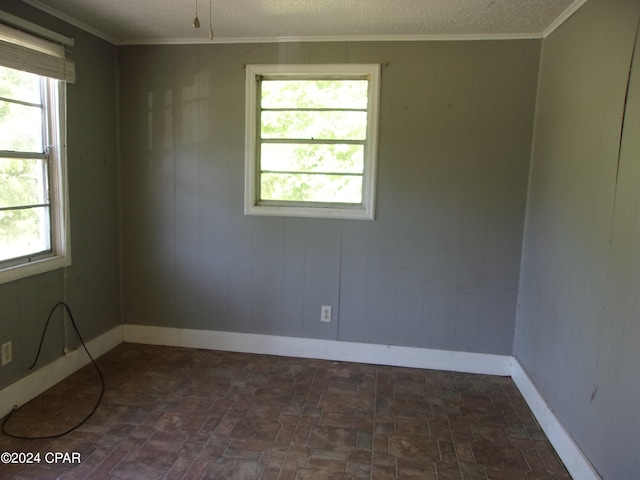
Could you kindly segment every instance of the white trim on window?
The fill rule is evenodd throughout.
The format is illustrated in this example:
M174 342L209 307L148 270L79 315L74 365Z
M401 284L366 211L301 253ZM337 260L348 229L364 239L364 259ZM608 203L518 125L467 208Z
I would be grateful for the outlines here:
M244 214L249 215L283 216L373 220L375 216L375 197L379 104L380 64L277 64L275 65L246 65L246 72L245 186L245 203ZM362 202L357 204L342 204L326 202L314 204L310 202L261 202L258 196L260 176L258 154L260 143L258 136L260 103L258 83L261 78L296 79L347 79L358 76L368 79L367 131L364 146L364 162Z
M33 259L27 259L22 263L5 267L0 270L0 284L65 267L71 265L71 252L69 218L69 210L66 159L66 86L64 82L52 79L46 79L45 95L46 99L47 132L49 157L48 167L50 192L51 251L40 255L36 255Z

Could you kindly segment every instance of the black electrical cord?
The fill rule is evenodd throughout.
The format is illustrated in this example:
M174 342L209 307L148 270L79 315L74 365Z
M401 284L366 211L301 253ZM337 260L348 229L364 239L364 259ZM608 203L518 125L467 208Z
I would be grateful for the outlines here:
M38 360L43 345L46 332L54 312L60 306L64 307L68 313L76 333L81 342L83 347L86 352L99 376L101 385L101 392L95 405L88 415L76 425L61 433L45 436L25 436L12 434L6 431L5 427L12 414L20 408L17 406L6 416L2 424L2 433L10 437L19 439L36 440L58 438L63 436L75 430L85 423L95 412L99 406L105 393L105 383L104 378L96 362L88 350L75 322L70 308L66 303L61 301L56 304L51 310L48 316L42 335L36 356L29 370L34 368Z

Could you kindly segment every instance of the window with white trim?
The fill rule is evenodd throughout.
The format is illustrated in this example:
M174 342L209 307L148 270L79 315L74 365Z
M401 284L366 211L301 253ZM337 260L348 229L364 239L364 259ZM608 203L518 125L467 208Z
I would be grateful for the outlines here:
M375 179L377 148L380 65L373 64L306 65L246 65L246 140L245 165L245 214L356 219L373 219L375 215Z
M0 24L0 283L6 282L70 265L70 246L67 192L65 138L65 81L73 81L75 77L73 64L65 58L64 47Z

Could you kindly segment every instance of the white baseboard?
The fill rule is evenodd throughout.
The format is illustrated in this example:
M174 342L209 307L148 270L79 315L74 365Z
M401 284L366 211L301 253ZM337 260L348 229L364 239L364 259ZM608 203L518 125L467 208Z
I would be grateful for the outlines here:
M587 480L601 480L601 478L574 440L542 396L517 359L513 358L512 378L553 447L569 472L574 479Z
M91 361L82 347L81 347L58 359L26 376L1 390L0 403L0 418L6 416L15 406L19 406L29 401L64 379ZM118 326L86 343L87 348L93 357L97 358L119 344L123 342L123 331L122 326Z
M562 461L573 478L584 480L602 480L598 474L537 389L518 361L512 356L449 351L396 346L242 333L210 331L126 324L116 327L87 343L87 347L95 359L123 342L261 354L287 356L405 367L432 369L491 375L511 376ZM0 417L7 415L15 405L22 405L73 373L90 361L84 351L80 348L8 386L1 391L0 402Z
M366 363L373 364L442 370L506 376L511 376L511 356L461 352L430 349L303 338L241 333L172 328L128 324L124 326L124 342L172 346L273 355Z
M511 356L484 354L383 345L242 333L195 330L127 324L124 328L124 342L250 353L357 362L373 364L454 371L470 373L511 376L561 459L574 479L584 480L601 480L601 478L540 394L518 361Z

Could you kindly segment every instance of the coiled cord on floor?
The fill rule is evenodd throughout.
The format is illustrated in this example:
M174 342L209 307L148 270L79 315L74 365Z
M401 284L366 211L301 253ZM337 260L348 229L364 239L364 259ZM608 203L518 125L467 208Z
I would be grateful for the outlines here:
M77 335L81 342L83 347L99 376L101 385L101 390L96 404L87 416L77 424L61 433L44 436L27 436L12 434L6 431L6 426L13 413L19 409L17 406L6 416L2 424L2 433L10 437L19 439L36 440L56 438L61 437L75 430L85 423L95 412L99 406L105 393L105 383L103 375L94 359L90 353L79 331L76 323L74 319L70 308L65 302L61 301L56 304L51 310L48 316L41 338L39 347L35 358L32 364L29 368L30 371L35 367L41 352L48 326L56 309L61 306L68 312L71 322Z

